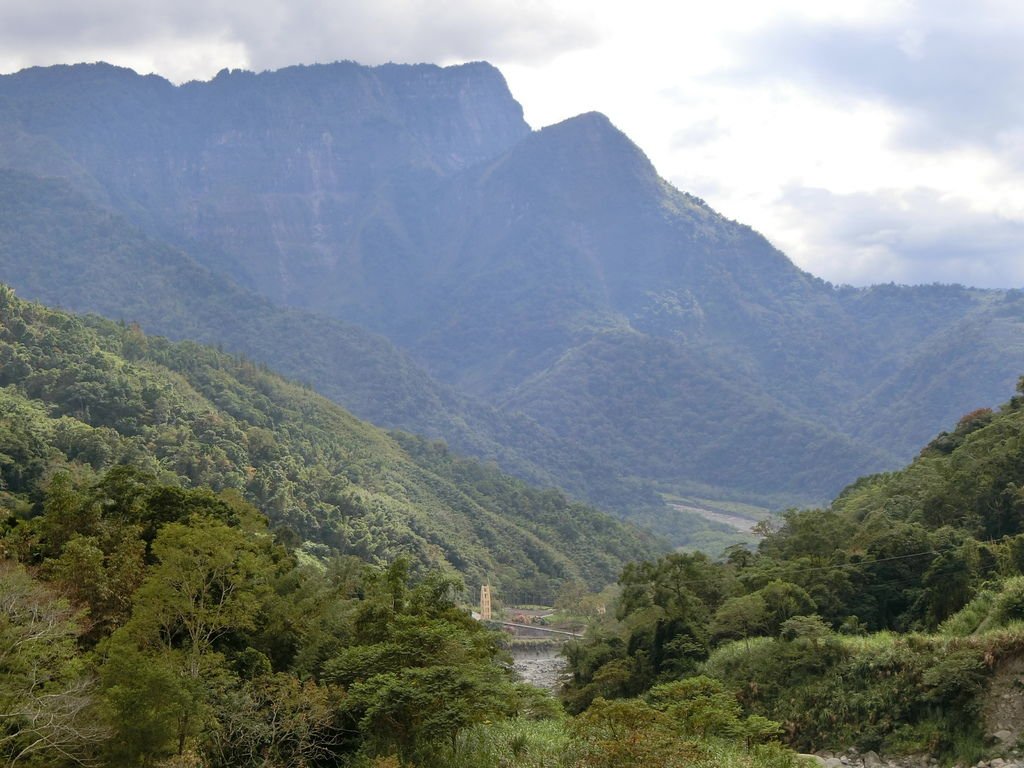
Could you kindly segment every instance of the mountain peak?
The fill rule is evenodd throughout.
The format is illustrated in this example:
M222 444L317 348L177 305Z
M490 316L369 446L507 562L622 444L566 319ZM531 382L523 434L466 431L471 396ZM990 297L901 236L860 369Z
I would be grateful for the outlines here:
M588 125L603 129L618 130L604 113L594 110L582 113L559 122L550 127L569 124Z
M595 111L590 111L566 119L543 128L536 134L551 137L571 136L577 138L587 136L604 141L611 141L628 144L640 151L624 133L614 125L610 119L603 113Z
M535 131L515 146L491 168L487 175L491 180L502 184L510 182L520 189L519 193L540 201L550 195L570 203L572 208L592 208L596 203L595 197L607 201L614 199L619 204L630 205L643 198L660 182L653 164L637 146L601 112L587 112Z
M533 426L494 428L495 439L473 445L502 445L509 434L516 446L504 455L555 456L583 488L599 475L634 477L688 494L707 484L759 494L800 492L800 498L822 498L835 488L838 466L872 469L886 466L878 451L898 452L975 404L992 403L1024 367L1024 309L965 293L958 302L902 289L853 294L831 291L794 267L781 252L749 228L721 216L660 178L648 157L606 115L590 111L533 132L499 71L485 62L443 67L429 64L362 66L353 62L294 67L263 73L225 72L212 80L177 87L104 64L34 71L0 78L0 165L63 177L156 239L169 240L214 271L257 291L272 301L357 322L405 346L429 370L468 391L491 399L500 412L535 420L557 437L557 446L585 445L596 460L565 459L572 449L534 450ZM393 414L450 396L412 391L399 374L385 373L366 389L394 426L430 426L440 421L426 405L417 420L401 423ZM286 344L287 364L337 388L345 365L354 378L364 373L357 359L329 352L301 356ZM222 333L229 310L225 304L195 295L196 306L212 307L203 332ZM159 295L153 307L187 330L199 326L195 313L169 313ZM60 240L79 259L89 238L72 232ZM37 206L72 224L71 204ZM139 291L130 285L123 306L137 306ZM17 242L0 251L0 258L26 252ZM46 272L30 262L29 274L59 273L61 264ZM42 228L23 230L30 245ZM85 280L110 292L111 281ZM4 219L18 221L11 203Z

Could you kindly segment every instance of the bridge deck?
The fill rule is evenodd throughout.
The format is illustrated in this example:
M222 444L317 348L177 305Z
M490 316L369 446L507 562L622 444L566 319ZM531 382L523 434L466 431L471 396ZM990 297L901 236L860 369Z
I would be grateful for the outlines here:
M485 623L495 624L506 627L530 631L576 638L582 638L584 634L565 630L561 630L542 626L505 621L496 619L488 619ZM484 621L478 611L470 611L472 618L478 621Z

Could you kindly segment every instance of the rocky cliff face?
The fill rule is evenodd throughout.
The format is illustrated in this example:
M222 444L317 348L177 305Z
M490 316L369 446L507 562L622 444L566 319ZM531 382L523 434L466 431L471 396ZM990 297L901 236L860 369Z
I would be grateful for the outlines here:
M346 62L263 73L224 71L209 82L180 85L101 64L35 69L0 78L0 166L64 177L95 202L120 211L152 237L172 243L209 269L275 302L362 325L397 342L433 375L509 413L525 413L557 433L557 439L597 451L600 469L675 489L711 486L784 503L826 499L860 473L896 465L929 437L975 407L999 403L1024 368L1024 298L1013 292L979 292L957 287L837 289L798 269L763 237L664 182L640 149L601 115L592 112L532 133L499 72L487 64L364 67Z
M4 165L34 172L61 170L131 216L138 223L177 242L186 243L205 260L274 299L313 307L324 301L322 285L344 283L360 293L379 291L382 278L399 262L375 257L415 247L394 223L408 198L417 196L428 182L501 153L529 132L520 106L511 96L500 72L484 62L443 69L432 65L367 67L344 62L258 74L224 70L210 82L191 82L177 88L162 79L102 64L29 70L0 79L0 121L37 148L55 146L64 162L54 164L53 154L8 147Z

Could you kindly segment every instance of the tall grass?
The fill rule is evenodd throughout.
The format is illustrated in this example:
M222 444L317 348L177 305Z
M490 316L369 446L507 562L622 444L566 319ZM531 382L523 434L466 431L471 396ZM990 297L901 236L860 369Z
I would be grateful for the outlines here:
M451 768L571 768L577 765L576 753L563 720L540 720L513 719L494 723L480 724L462 731L446 763Z
M478 725L463 731L444 763L447 768L610 768L601 750L577 740L582 736L574 734L571 719L538 721L515 719ZM659 755L658 765L685 766L689 768L802 768L805 764L795 753L777 744L758 745L748 750L740 740L719 738L684 740L681 736L674 742L679 748ZM652 741L660 741L665 734L651 732ZM654 765L639 766L635 768L658 768ZM618 763L614 768L630 768Z
M965 607L945 621L939 628L939 633L948 636L967 636L973 634L982 634L1024 619L1024 575L1007 579L999 584L997 589L984 589Z

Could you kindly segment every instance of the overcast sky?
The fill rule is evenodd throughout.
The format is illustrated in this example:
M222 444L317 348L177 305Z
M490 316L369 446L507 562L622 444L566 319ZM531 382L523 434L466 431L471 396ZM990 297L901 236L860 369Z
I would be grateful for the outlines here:
M594 108L605 113L650 156L662 175L680 188L703 198L724 215L756 227L802 267L835 283L953 282L990 287L1024 287L1024 5L1017 0L834 2L827 0L604 1L600 0L255 0L0 0L0 71L11 72L26 66L104 60L178 81L210 78L223 67L259 70L338 60L454 63L483 59L500 66L535 129Z

